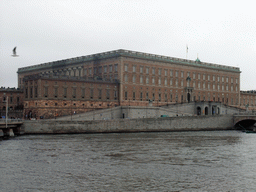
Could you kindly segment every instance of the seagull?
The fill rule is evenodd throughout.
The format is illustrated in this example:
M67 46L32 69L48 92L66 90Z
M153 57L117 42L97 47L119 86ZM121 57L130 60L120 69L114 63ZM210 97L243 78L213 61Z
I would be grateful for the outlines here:
M14 47L13 51L13 55L11 56L15 57L19 57L18 56L16 53L16 47Z

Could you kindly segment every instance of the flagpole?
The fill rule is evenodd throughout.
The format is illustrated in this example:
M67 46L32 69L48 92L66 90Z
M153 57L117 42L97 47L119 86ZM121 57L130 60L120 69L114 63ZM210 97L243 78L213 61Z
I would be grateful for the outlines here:
M186 60L188 56L188 45L186 45Z

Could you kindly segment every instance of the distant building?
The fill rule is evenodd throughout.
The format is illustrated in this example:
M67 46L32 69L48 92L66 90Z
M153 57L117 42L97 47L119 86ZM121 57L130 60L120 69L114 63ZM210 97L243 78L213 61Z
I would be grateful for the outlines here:
M29 115L39 117L43 116L52 118L57 115L69 115L73 111L74 105L70 102L76 102L76 112L81 112L101 108L106 108L112 106L126 106L130 105L137 106L146 106L150 103L154 106L158 106L175 103L202 101L214 101L233 106L240 106L240 68L202 62L197 57L196 61L138 52L125 50L121 50L112 51L46 63L22 68L18 68L18 87L24 90L24 99L25 115Z
M242 108L250 110L256 110L256 90L250 90L246 91L241 91L240 94L240 108Z
M23 90L14 88L10 88L0 87L0 116L1 118L5 118L6 114L6 107L8 107L8 118L23 118ZM7 103L7 99L8 101L8 106Z

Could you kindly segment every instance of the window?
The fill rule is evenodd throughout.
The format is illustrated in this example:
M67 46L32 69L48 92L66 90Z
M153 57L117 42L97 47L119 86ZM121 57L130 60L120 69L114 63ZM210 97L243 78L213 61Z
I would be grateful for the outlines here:
M64 88L63 93L64 98L68 97L67 96L67 88Z
M126 90L124 96L125 94L125 100L127 100L128 94Z
M213 75L213 81L215 81L215 75Z
M136 65L133 65L133 72L136 72Z
M85 96L85 88L82 88L81 93L81 97L84 98Z
M140 66L140 73L143 73L143 66Z
M84 76L87 76L87 68L85 68L84 71Z
M159 101L161 101L161 93L159 93Z
M200 80L201 76L199 72L198 75L198 80Z
M152 74L155 75L155 68L152 68Z
M201 87L201 83L199 81L198 83L198 89L202 88Z
M226 83L230 82L229 81L229 78L227 76L226 78Z
M117 100L117 95L118 97L116 89L114 92L114 99Z
M159 77L158 80L158 84L161 85L161 77Z
M48 87L44 87L44 93L45 97L48 97Z
M177 88L178 86L178 79L176 79L175 84Z
M112 68L113 69L112 65L109 65L109 72L113 73L112 72Z
M118 64L115 64L114 67L115 72L119 71L118 70Z
M140 76L140 84L143 84L143 76Z
M178 77L179 71L176 71L176 77Z
M146 80L146 84L149 84L149 77L147 75Z
M143 98L143 92L141 92L140 95L140 99L142 102Z
M89 75L92 75L92 68L89 68Z
M173 79L170 79L170 86L174 85L173 84Z
M161 74L162 69L160 67L158 70L158 75L162 75Z
M31 86L30 91L30 98L33 98L33 88Z
M167 86L167 78L165 78L164 85Z
M135 96L136 96L135 92L133 92L133 100L135 100Z
M133 75L133 83L136 83L136 75Z
M108 88L106 91L106 98L107 100L110 99L110 93Z
M183 87L183 80L181 80L181 87Z
M147 92L146 95L146 99L148 102L149 96L148 98L149 94Z
M155 77L152 77L152 84L155 84Z
M170 70L170 77L174 76L173 75L173 70Z
M107 66L104 66L104 73L107 73Z
M193 73L193 79L195 79L196 75L197 74Z
M102 73L102 67L100 65L99 69L99 73Z
M102 97L102 90L100 88L98 91L99 96L98 94L98 96L99 101Z
M58 88L54 88L54 96L55 98L58 97Z
M149 67L146 67L146 74L149 74Z
M182 70L181 72L181 78L185 77L184 76L184 72Z
M126 83L127 81L128 83L128 77L127 73L124 77Z
M93 99L93 91L94 93L93 89L90 89L90 99Z
M72 94L73 98L76 98L76 88L73 88L73 93Z
M94 67L94 74L97 74L97 67Z
M165 76L167 76L168 70L166 69L164 70Z

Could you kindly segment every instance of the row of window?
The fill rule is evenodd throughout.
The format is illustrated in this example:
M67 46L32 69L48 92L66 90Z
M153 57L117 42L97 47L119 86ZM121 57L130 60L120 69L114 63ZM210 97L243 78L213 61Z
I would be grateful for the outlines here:
M90 75L88 76L95 74L93 75L104 73L118 72L118 64L113 64L115 65L106 65L102 67L102 66L97 67L93 67L85 68L84 70L84 74L85 76Z
M164 76L177 77L180 75L181 78L187 77L191 77L191 78L201 80L199 79L211 81L211 75L207 74L195 73L186 72L186 77L184 71L175 70L171 69L169 70L167 69L157 68L152 67L151 70L151 74L154 75L158 74L159 76L164 75ZM234 83L234 78L232 77L228 77L222 76L222 77L214 75L212 75L212 80L225 83L224 82L228 83L230 78L230 82L233 83ZM149 74L150 68L151 67L148 67L140 66L139 71L141 73ZM132 67L132 72L135 73L137 72L137 67L138 66L134 65ZM128 72L128 64L125 64L124 69L125 72ZM235 83L238 84L238 78L235 78ZM145 71L144 69L145 67ZM156 72L157 70L157 74ZM192 74L192 77L191 76Z
M221 84L223 85L213 83L211 84L210 82L202 82L198 81L196 84L196 81L190 82L191 81L186 81L186 86L188 87L192 86L195 88L201 89L206 89L210 90L211 89L215 90L215 89L224 91L234 91L234 87L233 83L230 87L230 90L229 89L229 85L227 84ZM174 79L170 79L168 82L168 78L164 78L164 82L163 85L166 86L171 85L169 86L174 86L178 87L180 81L180 86L183 87L184 87L184 80ZM146 83L147 84L149 84L150 77L146 76L145 80L143 75L139 77L140 84L144 84L144 80ZM153 85L157 84L156 83L155 77L151 77L151 84ZM133 75L132 78L132 82L134 83L138 82L136 80L136 75ZM162 85L162 78L158 78L158 85ZM128 76L127 73L124 77L125 82L128 83ZM235 90L237 93L238 89L238 85L235 85ZM169 82L169 84L167 83ZM212 85L212 88L211 86Z
M13 96L9 96L8 99L8 103L13 103L14 101L14 100ZM20 101L20 97L19 96L17 97L16 98L17 103L21 102ZM4 95L3 100L2 102L6 102L7 100L5 96Z
M89 97L91 99L103 99L102 96L103 95L102 91L105 91L105 94L104 94L107 100L110 99L110 89L103 89L105 90L99 89L97 90L98 96L96 96L94 92L96 90L92 88L90 88ZM37 98L38 96L38 90L36 86L33 90L33 86L29 88L31 89L25 88L25 98ZM81 88L80 96L81 98L85 98L88 93L86 93L86 89L85 88ZM48 97L49 95L49 88L50 87L46 86L44 88L44 97ZM56 99L57 98L59 97L58 93L58 89L60 88L53 88L53 95ZM63 88L63 97L66 98L67 98L68 92L71 90L67 88ZM72 88L72 98L77 98L77 88ZM117 90L114 90L113 95L114 99L117 100L118 94ZM33 94L34 92L34 96Z
M142 101L147 101L152 100L150 101L168 102L186 102L186 99L184 95L173 94L171 93L168 95L167 93L161 94L163 93L154 94L156 93L151 93L150 97L148 92L144 93L145 92L140 92L139 95L139 100ZM191 101L202 101L200 100L207 101L213 101L227 103L229 102L228 96L228 94L226 98L224 97L215 97L215 95L211 98L210 96L206 97L207 96L203 96L197 95L199 96L193 96L193 100L191 97ZM238 105L238 100L236 97L235 102L237 103L234 103L234 99L232 97L231 99L231 105L235 105L234 104ZM136 92L132 92L132 100L134 100L138 99L136 96ZM125 100L128 100L128 92L126 91L125 90L124 95Z

